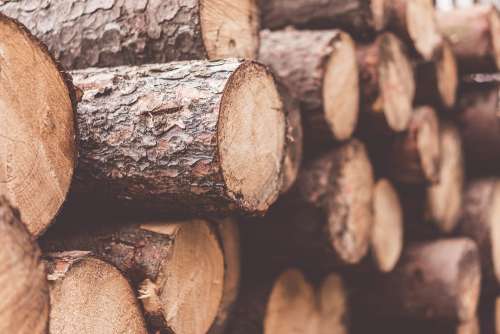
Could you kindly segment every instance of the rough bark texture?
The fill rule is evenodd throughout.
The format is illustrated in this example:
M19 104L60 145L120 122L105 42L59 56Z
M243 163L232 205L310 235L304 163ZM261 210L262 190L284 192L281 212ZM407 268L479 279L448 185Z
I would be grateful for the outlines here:
M386 25L385 1L381 0L354 0L347 2L340 0L322 1L324 0L297 0L293 1L273 0L261 0L260 4L262 15L262 24L264 28L276 29L285 27L291 25L299 27L320 28L340 28L362 37L370 36L376 31L382 30Z
M480 176L485 175L497 175L500 168L500 159L498 153L498 148L500 144L500 76L496 75L477 75L470 78L463 85L459 98L457 106L458 114L456 115L457 121L464 143L465 156L467 165L467 173Z
M479 254L476 245L472 240L464 238L442 239L413 244L404 250L401 260L392 273L371 278L368 283L358 287L358 290L353 290L355 303L355 307L359 307L359 312L373 319L401 317L418 320L450 321L455 323L467 321L474 318L479 299L481 275Z
M445 37L451 41L453 49L458 61L460 71L467 73L482 72L497 72L500 68L500 18L498 10L492 5L479 5L472 7L439 12L438 16L438 24Z
M255 58L258 47L258 13L255 0L233 2L222 0L207 1L203 0L163 1L159 0L139 1L115 0L92 1L74 0L41 0L39 1L9 1L0 3L0 11L23 22L33 33L48 45L50 51L65 67L70 69L97 66L101 67L131 64L154 63L163 63L174 60L205 59L215 59L231 57Z
M124 276L114 267L90 256L88 252L75 251L49 254L45 257L48 269L48 278L50 285L50 301L51 305L50 318L50 334L72 334L77 333L100 334L105 333L148 334L141 309L133 290Z
M130 280L143 306L150 330L171 334L199 334L206 333L215 319L222 299L224 279L224 260L220 244L212 227L209 222L196 220L190 222L133 224L126 226L112 226L104 224L91 231L73 230L59 231L43 241L43 248L48 251L78 250L89 251L98 258L114 265Z
M279 194L281 182L281 164L284 157L286 123L281 103L272 77L262 66L252 62L233 60L223 60L214 62L200 61L76 71L72 73L76 84L84 91L77 113L79 137L79 164L76 177L76 191L94 196L97 192L107 199L117 200L129 206L137 206L161 213L217 213L238 210L248 213L264 212Z
M2 245L0 251L0 333L33 334L46 334L48 329L49 315L49 288L46 280L44 263L40 260L40 250L23 224L20 220L18 212L10 207L9 203L5 198L0 196L0 241Z
M312 138L316 142L321 142L335 140L345 140L352 136L357 123L359 106L359 95L358 72L355 56L355 45L349 35L338 30L318 30L320 31L287 29L275 32L265 31L261 32L261 46L259 54L259 60L270 66L300 103L303 114L305 129L305 135Z
M70 78L64 73L43 45L22 25L0 14L0 49L2 54L0 58L0 195L7 197L10 202L21 210L24 222L33 235L38 236L49 226L65 200L70 185L76 159L73 112L76 100Z
M361 131L372 133L389 132L400 132L407 129L413 108L412 104L415 92L415 85L413 69L404 46L399 39L389 32L380 35L373 43L358 45L357 50L357 56L360 74L361 92Z

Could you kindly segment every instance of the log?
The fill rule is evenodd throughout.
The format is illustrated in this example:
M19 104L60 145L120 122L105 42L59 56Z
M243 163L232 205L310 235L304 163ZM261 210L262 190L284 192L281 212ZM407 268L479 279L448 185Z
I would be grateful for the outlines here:
M50 286L50 334L81 333L95 334L100 333L111 333L148 334L142 312L133 290L124 276L114 267L104 262L90 256L88 252L74 251L48 254L45 258L48 270L48 278Z
M438 21L439 27L446 38L450 40L459 65L459 69L464 73L487 72L497 72L500 68L500 15L498 9L493 5L477 5L473 7L458 9L438 13Z
M472 240L465 238L441 239L416 243L409 246L403 251L402 257L395 270L388 274L371 277L353 291L354 304L358 312L365 315L370 319L384 319L388 321L392 318L403 318L417 321L446 321L456 323L465 322L473 319L478 305L481 281L480 259L476 245Z
M461 132L464 144L465 156L467 164L467 172L475 176L479 176L496 175L500 167L500 159L497 153L497 149L500 142L500 76L496 75L477 75L469 77L462 85L460 96L457 105L458 112L456 116L457 124Z
M46 280L45 267L40 258L40 250L22 222L18 210L12 209L6 197L0 196L0 241L3 246L0 249L0 333L43 334L47 333L49 321L49 288ZM4 25L4 19L0 16L0 24ZM4 30L0 28L0 34Z
M318 327L317 334L325 334L332 333L345 334L349 333L349 318L348 291L342 279L339 275L333 273L328 275L322 282L318 290L317 294L319 313Z
M398 334L402 333L409 334L420 334L424 333L429 334L482 334L478 318L474 317L473 319L462 323L458 323L450 321L443 321L429 320L425 321L419 320L397 319L383 320L372 322L365 320L353 334L371 332L389 334Z
M305 135L315 141L345 140L351 137L357 124L359 108L359 94L358 71L355 56L355 44L349 35L339 30L302 31L290 29L272 32L268 30L261 32L261 46L259 54L259 60L270 66L299 101L303 114L305 129Z
M275 277L261 277L249 280L244 283L241 294L238 299L235 310L229 323L227 333L250 334L279 334L294 333L315 334L317 329L316 299L312 285L306 281L302 273L295 269L290 269Z
M262 16L262 27L272 29L280 29L291 25L301 28L341 28L365 38L370 36L374 33L383 29L386 24L386 15L385 10L386 4L386 0L354 0L347 2L340 0L332 0L328 1L318 0L296 0L291 3L290 1L274 0L261 0L260 4Z
M403 213L398 193L391 183L385 179L380 179L375 185L373 195L373 224L370 248L372 257L379 272L389 272L393 270L399 260L403 247Z
M415 85L413 68L405 48L399 39L390 33L383 33L372 43L357 46L357 57L360 74L361 90L361 121L364 122L363 126L373 132L380 128L385 132L401 132L408 128L412 112L412 104L415 92Z
M435 10L433 0L394 0L386 2L387 12L389 24L388 27L411 45L415 52L423 59L430 61L440 49L442 42L442 37L438 28Z
M84 91L77 111L79 154L79 162L75 183L75 192L84 195L102 194L103 200L116 200L124 207L135 207L162 214L188 213L192 215L238 211L249 214L261 214L274 202L280 192L282 164L285 154L285 142L286 122L281 101L272 76L263 66L251 61L235 60L222 60L214 62L196 61L162 64L73 71L74 82Z
M500 283L500 230L497 223L500 218L500 183L498 179L494 178L487 178L474 181L468 184L464 196L463 208L460 217L458 234L469 237L477 243L480 252L483 272L483 277L486 284L483 289L495 292L497 291Z
M0 195L7 197L10 202L21 211L23 220L31 234L38 236L50 225L65 199L70 186L76 159L76 152L73 140L74 130L73 107L76 101L70 79L54 61L44 46L21 24L0 14L0 49L2 53L0 60L1 75L0 80L0 158Z
M432 61L418 61L416 67L416 84L415 103L418 105L424 105L431 104L439 110L449 111L455 105L458 85L458 71L457 62L451 44L445 40Z
M212 225L208 221L194 220L189 222L158 222L113 226L102 223L96 228L85 230L60 230L43 240L42 247L48 252L71 250L75 249L92 252L94 256L115 266L130 280L143 307L150 331L164 333L207 333L218 314L222 298L225 280L225 267L222 249Z
M0 12L15 18L23 23L48 46L51 53L68 69L151 63L166 63L174 60L217 59L232 57L255 59L258 46L259 23L256 0L241 0L236 3L229 0L186 0L165 2L160 0L140 1L109 0L103 1L53 0L49 2L23 2L11 1L0 3Z

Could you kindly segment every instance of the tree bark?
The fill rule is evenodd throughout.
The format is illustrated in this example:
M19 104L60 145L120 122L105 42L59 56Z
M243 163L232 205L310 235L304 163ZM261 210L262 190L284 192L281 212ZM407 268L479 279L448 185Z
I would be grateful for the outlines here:
M361 125L363 131L378 132L400 132L407 129L410 121L415 90L415 85L413 68L403 44L392 33L383 33L373 42L369 44L358 45L357 54L361 86Z
M88 252L73 251L48 254L46 258L48 270L48 278L50 285L50 300L51 304L50 319L50 334L79 333L97 334L102 333L146 334L147 330L141 309L134 293L129 283L123 275L114 267L90 256Z
M276 29L283 28L290 25L302 28L340 28L346 30L363 38L371 36L376 32L382 30L386 24L386 15L385 11L386 1L382 0L354 0L347 3L341 0L324 1L320 0L300 0L291 2L278 0L261 0L260 4L262 15L262 24L264 28Z
M493 178L474 181L470 183L465 191L463 209L461 214L458 232L461 235L472 238L478 245L482 261L483 277L486 284L484 288L491 292L495 292L499 290L500 278L500 229L496 226L500 215L500 183L498 179Z
M7 197L10 202L22 212L24 222L33 236L38 236L50 225L65 199L70 186L76 159L76 152L74 142L74 127L73 111L76 101L71 80L52 58L46 49L24 26L0 13L0 67L2 75L0 77L0 119L0 195Z
M338 30L302 31L290 29L279 31L262 31L261 36L261 46L259 56L259 60L270 66L300 103L303 114L305 129L305 135L312 138L314 142L327 142L333 140L341 141L351 137L357 124L359 105L359 94L358 71L355 56L355 44L349 35Z
M446 37L451 41L453 49L458 61L460 71L465 73L484 72L497 72L500 68L500 18L498 10L493 5L485 6L478 5L473 7L460 9L444 12L440 12L438 16L438 23L441 30Z
M190 333L201 334L207 332L217 316L221 302L225 280L223 251L211 224L202 220L195 220L190 222L160 223L156 222L123 226L111 226L103 223L97 228L88 231L74 230L58 231L44 240L43 246L46 251L82 250L92 252L96 257L114 265L130 280L143 306L150 331L172 334Z
M10 1L0 4L0 11L22 22L49 47L50 52L67 68L105 67L123 65L151 63L164 63L175 60L216 59L235 57L254 59L258 48L258 35L259 27L256 0L240 0L237 5L230 0L186 0L165 2L160 0L142 1L111 0L99 1L65 0L53 0L49 2L24 2Z
M34 334L47 334L49 319L49 288L46 280L45 267L40 258L40 250L23 224L20 219L18 211L11 208L9 203L5 197L0 196L0 241L3 246L0 249L0 298L0 333Z
M465 156L467 161L467 172L475 176L496 175L500 167L500 159L497 153L500 142L500 76L477 75L472 77L462 85L462 89L457 106L458 112L456 116L458 126L461 132L464 143Z
M442 239L413 244L404 250L401 260L393 272L371 278L352 292L355 302L354 307L359 307L358 311L372 319L387 319L400 317L417 320L449 321L456 323L468 321L474 318L478 303L481 277L480 262L477 247L472 240L464 238Z
M447 111L455 106L458 84L458 73L457 62L450 43L444 40L442 45L432 61L418 61L416 67L416 93L415 100L417 105L427 105L431 104L439 110Z
M77 110L79 153L79 164L76 177L76 192L93 196L101 193L104 200L118 200L123 207L136 207L171 216L176 213L202 214L238 211L253 214L264 213L279 195L281 184L281 168L285 153L286 122L281 101L271 74L261 65L250 61L222 60L217 62L197 61L130 67L80 70L72 72L75 82L85 92Z

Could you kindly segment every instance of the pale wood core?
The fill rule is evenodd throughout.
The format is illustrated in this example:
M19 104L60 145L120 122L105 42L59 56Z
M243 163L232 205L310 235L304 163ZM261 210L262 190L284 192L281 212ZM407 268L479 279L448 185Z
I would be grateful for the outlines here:
M456 59L451 46L448 42L443 42L441 54L437 62L437 79L439 92L443 103L445 107L449 108L453 107L455 103L458 84L458 67Z
M245 62L233 74L226 85L220 108L221 108L218 130L219 156L226 186L229 194L259 211L265 211L276 199L280 191L282 165L285 153L285 143L286 123L283 105L272 76L263 66L253 62Z
M255 59L259 44L258 32L259 26L258 9L256 0L200 0L200 15L202 35L207 54L209 59L220 59L234 57L249 59Z
M47 228L65 200L73 174L75 159L74 126L72 103L66 83L50 56L31 36L12 21L0 15L0 195L5 195L13 205L20 209L23 220L32 234L37 236Z
M406 12L408 34L413 41L416 49L425 60L431 60L433 57L435 52L440 46L442 42L442 37L437 25L437 22L434 5L432 0L413 0L411 1L407 1Z
M372 232L371 249L375 263L378 269L383 272L390 272L395 266L400 257L403 246L403 215L399 197L395 189L387 179L380 179L375 186L374 195L374 223Z
M359 78L355 44L351 37L347 33L339 32L339 37L334 40L333 52L330 57L327 64L323 80L322 92L327 123L337 140L345 140L351 137L356 127L359 113Z
M492 195L491 204L489 215L488 223L490 224L490 236L491 248L492 254L491 254L493 265L493 271L495 275L496 280L500 283L500 181L496 181Z

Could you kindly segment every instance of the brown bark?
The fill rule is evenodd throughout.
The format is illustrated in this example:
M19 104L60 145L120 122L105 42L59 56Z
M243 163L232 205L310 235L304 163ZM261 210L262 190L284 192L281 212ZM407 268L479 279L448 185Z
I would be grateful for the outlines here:
M0 196L0 241L2 245L0 249L0 333L37 334L46 334L48 329L49 315L49 290L45 273L45 267L40 258L40 251L20 219L19 212L11 208L9 203L5 197Z
M442 47L438 51L433 60L429 61L419 61L416 66L416 92L415 101L417 105L426 105L430 104L434 106L438 109L449 110L455 105L458 85L458 73L457 62L452 49L451 44L447 41L443 41Z
M71 252L53 253L46 256L48 271L48 278L50 285L50 301L51 305L50 318L50 334L79 333L95 334L102 333L146 334L147 330L142 312L133 290L124 276L114 267L102 261L91 257L88 252L75 251Z
M441 47L442 37L438 28L434 6L432 0L393 0L387 2L387 14L389 18L389 28L397 33L403 39L408 42L420 57L428 61L432 59Z
M229 0L201 0L163 1L159 0L141 1L112 0L100 1L63 0L53 0L49 2L27 2L9 1L0 3L0 11L23 22L39 38L48 45L50 51L67 68L103 67L132 64L155 63L163 63L175 60L204 59L216 59L234 57L254 59L258 48L258 32L259 28L257 4L255 0L241 0L236 4Z
M22 211L24 222L33 235L38 236L50 225L65 199L70 185L76 158L74 139L73 107L75 102L71 80L59 67L52 58L45 47L22 25L0 14L0 67L2 75L0 77L0 119L0 195L6 196L11 203Z
M500 76L476 75L463 84L459 99L457 106L458 114L456 115L457 121L464 143L465 157L467 161L467 172L473 175L493 175L497 174L500 167L500 159L498 155L498 148L500 144Z
M470 183L465 191L463 208L461 214L458 233L471 238L477 242L481 256L484 281L487 283L485 287L490 291L497 291L500 283L500 237L498 236L500 230L497 226L500 218L500 184L499 180L495 178L478 180Z
M187 222L160 223L156 222L121 226L108 226L102 222L98 228L88 231L59 231L45 240L43 246L48 251L78 250L89 251L98 258L114 265L130 280L143 306L150 330L162 333L188 333L199 334L206 333L217 316L223 295L224 275L224 261L222 249L211 224L201 219Z
M348 2L337 0L324 1L320 0L296 0L291 3L290 1L270 0L261 0L260 4L262 15L262 23L263 27L273 29L283 28L290 25L305 28L340 28L361 36L374 34L373 33L381 30L386 26L385 0L352 0Z
M456 9L451 11L441 12L438 15L438 24L445 37L451 41L453 49L458 61L460 71L467 73L482 72L497 72L500 68L500 18L498 10L492 5L478 5L470 8Z
M410 121L415 90L415 85L413 68L404 46L399 39L390 33L383 33L373 42L369 44L359 45L357 49L357 56L360 74L361 92L361 118L363 131L378 132L400 132L407 129Z
M358 71L355 56L355 44L349 35L339 30L302 31L290 29L275 32L265 31L261 33L261 46L259 56L259 60L270 66L300 103L303 114L306 136L312 137L314 141L345 140L351 137L357 124L359 105L359 94Z
M359 311L373 319L381 319L402 317L409 319L420 320L447 321L456 323L468 321L474 318L479 299L481 278L480 263L477 247L472 240L464 238L442 239L413 244L404 250L401 260L393 272L364 280L365 284L361 285L357 291L353 290L355 301L355 306L359 307Z
M72 72L75 82L84 92L77 111L79 151L79 163L76 180L76 191L94 196L99 193L106 199L118 200L122 205L146 208L153 212L172 214L177 213L201 214L239 211L252 214L265 212L278 195L281 187L281 166L284 158L286 122L281 101L271 74L261 65L254 62L235 60L221 60L216 62L198 61L100 69L91 69Z

